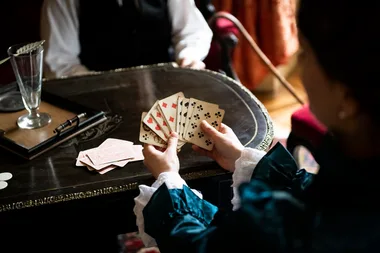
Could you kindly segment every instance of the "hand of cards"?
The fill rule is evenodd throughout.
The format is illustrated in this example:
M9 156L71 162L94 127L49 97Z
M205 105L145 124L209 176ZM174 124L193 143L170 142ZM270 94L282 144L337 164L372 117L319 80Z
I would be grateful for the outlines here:
M133 145L133 142L122 140L117 139L109 138L96 148L86 150L79 152L76 163L76 166L86 166L88 170L97 172L101 174L104 174L118 167L124 167L127 163L144 160L144 157L142 153L143 145Z
M182 146L188 142L196 145L207 150L212 150L214 145L211 139L206 136L200 127L200 123L205 120L218 130L224 116L224 110L219 108L219 105L210 103L193 98L186 98L182 92L180 92L157 101L153 105L149 112L142 112L139 141L143 143L151 144L160 147L165 148L167 145L168 138L173 131L178 132L179 138L177 149L179 150Z

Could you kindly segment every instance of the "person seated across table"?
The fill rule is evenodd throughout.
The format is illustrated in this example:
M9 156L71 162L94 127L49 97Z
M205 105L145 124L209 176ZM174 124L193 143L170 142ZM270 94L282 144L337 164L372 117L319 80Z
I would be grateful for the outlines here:
M318 174L311 174L303 169L299 169L290 153L279 143L267 152L244 147L230 128L224 125L218 131L203 121L202 128L212 139L215 145L213 151L205 151L194 145L194 150L213 159L223 168L233 173L233 212L226 214L218 213L218 208L204 200L199 192L189 189L179 173L179 160L176 152L177 134L172 132L166 151L160 151L150 144L144 147L145 165L157 180L152 186L140 185L140 195L134 199L138 225L146 243L157 243L161 252L335 252L379 252L380 230L380 207L376 204L379 190L380 136L380 89L378 83L378 66L373 61L380 58L379 35L375 27L380 21L380 4L374 2L362 4L339 0L301 0L298 15L298 23L303 51L299 57L302 68L302 80L308 96L311 111L329 130L318 153L320 168Z
M201 61L207 56L213 34L204 18L195 5L194 0L99 0L95 1L79 0L44 0L41 17L41 38L45 40L44 71L45 76L52 78L82 74L91 71L104 71L135 66L175 61L182 67L205 68L205 64Z

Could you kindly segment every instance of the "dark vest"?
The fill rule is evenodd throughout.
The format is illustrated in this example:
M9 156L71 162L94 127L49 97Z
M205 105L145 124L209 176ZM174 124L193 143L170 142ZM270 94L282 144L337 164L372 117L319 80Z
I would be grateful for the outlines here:
M124 0L123 6L119 6L116 0L80 0L79 9L79 39L81 47L81 52L79 56L81 63L91 70L101 71L134 66L152 64L171 61L170 51L171 43L171 23L169 17L167 5L167 0Z

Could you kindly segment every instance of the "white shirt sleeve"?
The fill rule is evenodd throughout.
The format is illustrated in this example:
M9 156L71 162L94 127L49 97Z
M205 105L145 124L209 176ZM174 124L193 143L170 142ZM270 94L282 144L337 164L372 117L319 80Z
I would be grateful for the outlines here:
M152 247L157 245L154 239L144 232L144 219L142 211L149 201L151 197L158 188L165 182L169 190L170 189L182 189L183 185L187 185L185 181L181 177L178 173L172 172L165 172L160 174L156 181L153 183L151 187L144 185L139 185L140 194L134 199L135 205L133 210L136 216L136 225L138 226L139 234L143 242L146 247ZM203 198L202 194L198 191L191 189L199 198Z
M87 68L81 64L79 57L80 52L78 11L79 7L79 0L45 0L43 4L41 15L41 38L45 40L44 65L44 77L53 78L89 72ZM187 58L194 60L203 60L208 54L213 34L207 23L198 9L195 5L194 0L168 0L168 6L169 14L172 25L172 41L175 51L176 60Z
M233 206L233 210L237 210L240 206L240 198L238 193L238 189L241 184L250 181L254 170L259 161L265 156L266 152L260 150L249 148L245 148L242 153L241 157L235 162L235 170L232 176L233 182L232 186L233 188L233 198L231 202Z
M172 25L172 41L175 51L176 60L187 58L202 61L208 54L213 34L206 21L199 10L196 6L194 0L168 0L168 6L169 14Z
M41 16L41 38L46 41L45 43L44 60L44 71L45 77L54 78L68 75L72 75L79 72L84 72L88 71L85 66L81 65L79 57L80 47L78 31L79 27L78 15L79 1L75 0L45 0L42 7Z

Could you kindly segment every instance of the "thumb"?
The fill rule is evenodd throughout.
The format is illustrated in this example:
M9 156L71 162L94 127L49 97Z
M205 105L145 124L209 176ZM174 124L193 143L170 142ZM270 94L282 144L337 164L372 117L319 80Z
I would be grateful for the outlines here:
M222 134L208 123L207 121L203 120L201 123L201 127L204 132L211 137L211 139L215 140L216 139L221 138Z
M174 154L176 154L178 141L178 134L174 132L172 132L170 138L169 138L167 147L166 152L170 152Z

